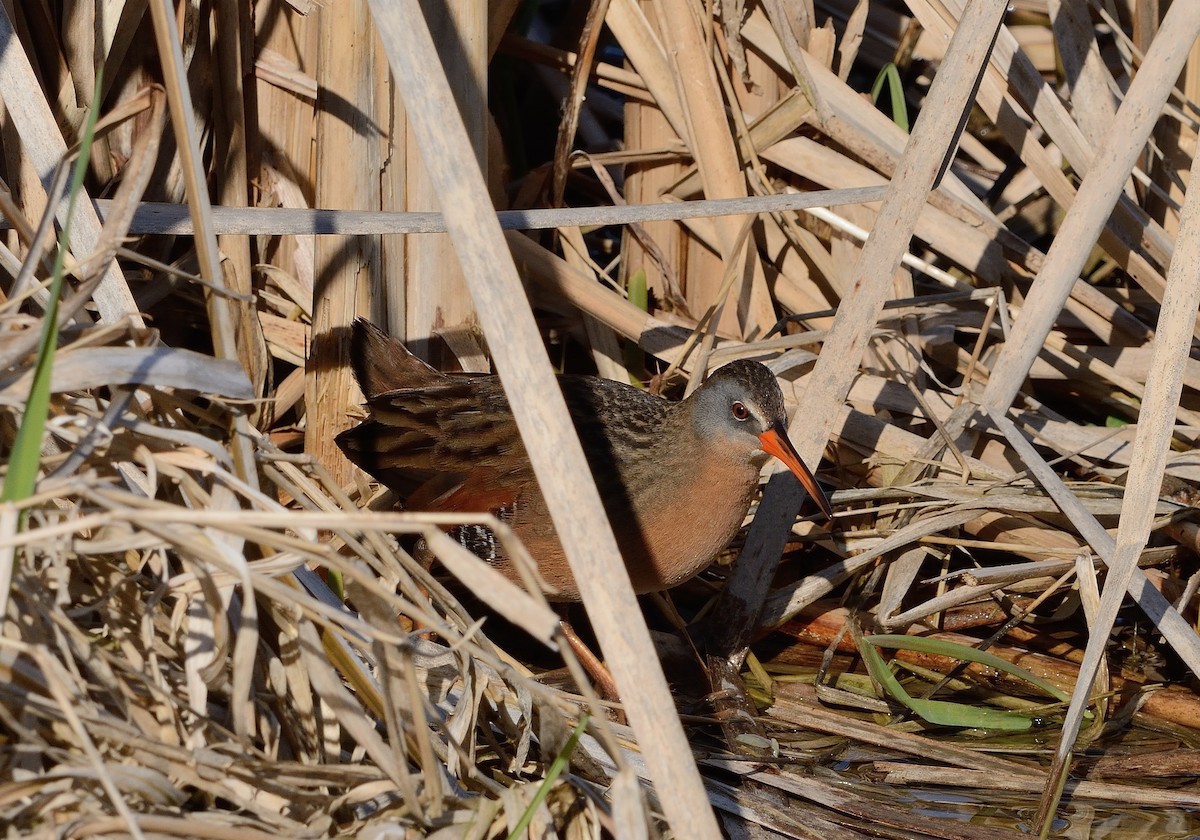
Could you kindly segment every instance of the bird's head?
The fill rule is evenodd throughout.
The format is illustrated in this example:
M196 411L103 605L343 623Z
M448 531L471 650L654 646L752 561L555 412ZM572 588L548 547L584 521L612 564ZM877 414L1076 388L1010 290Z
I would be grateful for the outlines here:
M693 423L696 433L706 445L721 447L729 451L744 453L751 461L761 458L764 453L778 458L798 479L827 517L832 517L832 510L828 500L812 473L803 463L787 435L787 421L782 392L775 377L767 367L757 362L737 360L716 370L689 399L693 406Z

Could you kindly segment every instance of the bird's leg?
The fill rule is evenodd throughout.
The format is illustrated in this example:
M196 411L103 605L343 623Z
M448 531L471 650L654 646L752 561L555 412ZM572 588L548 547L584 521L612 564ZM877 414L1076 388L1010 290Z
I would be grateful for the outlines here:
M435 557L428 547L424 537L420 537L412 547L411 556L426 573L430 572ZM432 634L423 623L413 619L405 619L411 626L407 628L409 632L417 633L418 637L427 640L431 638ZM428 600L431 594L429 589L418 579L415 583L417 590L421 596Z
M560 625L563 635L575 656L583 667L595 682L600 695L606 700L619 701L619 692L614 678L602 662L580 638L566 619L560 619Z
M771 752L767 746L771 742L756 715L753 702L740 675L740 664L729 658L709 655L705 668L712 690L706 699L711 705L723 731L728 749L735 754L751 756L761 755Z

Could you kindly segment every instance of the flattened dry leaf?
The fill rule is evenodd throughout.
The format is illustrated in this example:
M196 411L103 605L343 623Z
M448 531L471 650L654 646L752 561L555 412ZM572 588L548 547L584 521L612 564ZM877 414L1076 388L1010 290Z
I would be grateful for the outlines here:
M216 359L188 350L163 347L141 348L115 347L99 347L77 352L64 351L55 357L51 387L56 394L110 385L142 385L189 390L234 399L246 400L254 398L254 391L238 362ZM11 401L25 401L32 381L32 372L28 372L0 390L0 396Z

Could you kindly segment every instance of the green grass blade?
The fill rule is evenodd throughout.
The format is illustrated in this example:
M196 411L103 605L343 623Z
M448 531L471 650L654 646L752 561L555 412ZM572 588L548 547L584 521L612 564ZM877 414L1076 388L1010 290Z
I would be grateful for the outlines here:
M877 105L884 84L887 83L892 112L893 121L907 133L910 127L907 106L898 69L894 63L889 62L881 69L872 86L871 95L873 103Z
M643 382L646 378L644 356L642 351L635 341L629 341L621 340L624 366L628 372L631 383L640 388L644 387ZM643 311L649 311L649 296L648 279L644 269L638 269L629 275L626 289L629 302L636 306Z
M643 311L648 311L649 302L648 279L644 269L639 269L630 274L627 284L628 301Z
M576 726L567 742L555 758L533 798L522 814L517 824L509 834L507 840L517 840L526 832L534 814L547 796L554 783L567 765L570 757L574 752L591 716L585 713Z
M914 698L906 691L887 666L871 639L881 637L864 637L860 652L871 675L891 697L915 713L923 720L931 724L964 728L975 728L1005 731L1023 731L1032 727L1032 718L1015 712L995 710L945 701L926 700Z
M32 386L15 440L0 500L12 502L25 498L33 493L41 461L41 446L49 411L52 366L57 347L57 317L63 282L65 255L73 218L88 166L98 111L103 74L97 73L93 102L84 126L80 150L74 165L68 200L68 211L56 252Z
M993 654L976 648L943 640L923 637L892 634L866 636L864 640L876 646L892 649L905 649L977 663L1016 677L1028 682L1047 694L1064 703L1069 702L1070 696L1043 678Z

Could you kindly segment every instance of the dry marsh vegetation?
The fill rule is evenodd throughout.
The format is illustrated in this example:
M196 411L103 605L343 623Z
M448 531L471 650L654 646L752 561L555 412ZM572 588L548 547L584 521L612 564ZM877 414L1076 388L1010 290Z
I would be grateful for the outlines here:
M825 0L424 3L257 0L254 4L19 0L0 6L0 216L0 347L5 499L0 512L0 823L11 836L460 837L738 836L991 838L1038 832L1082 837L1129 817L1120 837L1188 836L1200 801L1196 495L1200 397L1200 217L1187 189L1197 149L1200 9L1188 2ZM731 358L760 358L780 377L793 414L791 440L833 493L834 521L803 516L792 484L771 478L748 531L707 575L645 605L657 651L620 569L553 386L545 346L558 366L650 382L676 396ZM544 598L499 577L444 534L460 518L400 512L332 446L359 411L344 339L352 317L367 314L451 365L500 372L578 575L595 635L622 692L625 725L592 691ZM82 145L85 180L68 227L69 171ZM905 786L967 798L915 811ZM45 412L45 433L19 447L18 427ZM431 573L408 553L419 536L440 560ZM28 462L31 491L18 491L19 462ZM68 281L54 294L57 254Z

